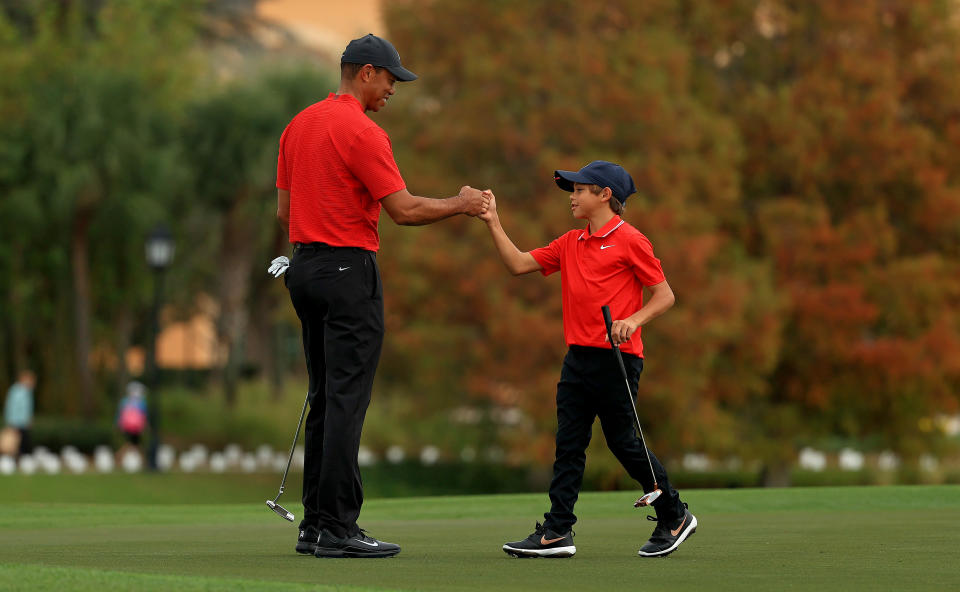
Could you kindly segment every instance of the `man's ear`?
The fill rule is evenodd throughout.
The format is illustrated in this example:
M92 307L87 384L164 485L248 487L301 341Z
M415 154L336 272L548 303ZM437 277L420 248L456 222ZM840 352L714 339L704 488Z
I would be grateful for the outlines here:
M362 68L360 73L361 75L361 80L364 82L368 82L374 77L376 73L376 69L370 64L365 64Z

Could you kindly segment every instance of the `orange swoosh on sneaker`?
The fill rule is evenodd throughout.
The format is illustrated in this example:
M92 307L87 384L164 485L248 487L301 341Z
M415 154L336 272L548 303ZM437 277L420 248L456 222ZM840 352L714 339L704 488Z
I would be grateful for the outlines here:
M543 545L547 545L555 543L564 539L566 537L561 537L547 540L542 534L540 543Z
M671 535L674 536L678 536L678 535L681 531L686 521L686 516L685 516L683 521L675 530L671 530Z

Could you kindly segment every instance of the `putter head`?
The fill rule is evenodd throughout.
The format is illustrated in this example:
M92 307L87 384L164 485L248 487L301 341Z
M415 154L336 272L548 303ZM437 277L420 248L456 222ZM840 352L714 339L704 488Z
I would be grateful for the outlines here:
M658 488L657 488L652 491L643 495L634 503L634 507L637 508L644 506L649 506L661 495L662 491Z
M267 500L266 505L272 510L280 516L292 523L295 519L294 515L278 504L275 501Z

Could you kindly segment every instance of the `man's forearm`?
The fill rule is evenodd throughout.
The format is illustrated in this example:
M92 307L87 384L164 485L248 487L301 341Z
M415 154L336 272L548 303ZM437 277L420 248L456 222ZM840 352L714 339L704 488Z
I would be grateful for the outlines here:
M464 200L459 195L440 199L412 196L414 198L395 221L399 224L411 226L430 224L465 212Z

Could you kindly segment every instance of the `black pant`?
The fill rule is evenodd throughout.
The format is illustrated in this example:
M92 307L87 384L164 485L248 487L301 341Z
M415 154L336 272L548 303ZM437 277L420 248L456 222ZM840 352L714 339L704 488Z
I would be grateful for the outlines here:
M33 449L30 428L24 428L18 428L20 435L20 440L18 454L22 456L32 453Z
M286 284L302 327L302 337L309 378L309 396L310 406L305 425L305 461L302 498L304 511L301 528L309 526L328 530L339 538L354 534L363 499L362 482L357 458L362 428L381 351L384 329L382 290L375 253L356 248L339 248L320 246L308 246L296 250L286 274Z
M557 407L558 421L554 473L550 488L551 510L545 514L545 525L556 533L567 533L577 519L573 512L582 484L586 458L585 452L591 438L594 419L599 416L608 447L633 479L641 484L645 492L653 490L653 481L645 452L635 428L636 423L622 374L611 350L571 345L564 361L557 389ZM657 483L663 494L652 504L660 519L671 519L682 515L683 510L678 493L671 488L665 469L651 451L650 458ZM632 392L636 394L639 376L643 368L643 359L632 355L622 354ZM643 417L642 407L638 407L637 412Z

